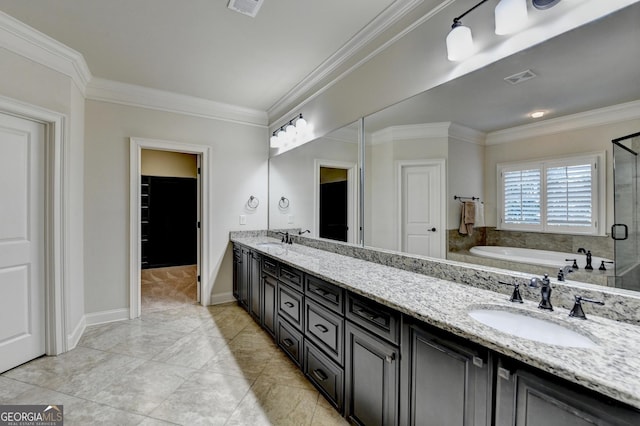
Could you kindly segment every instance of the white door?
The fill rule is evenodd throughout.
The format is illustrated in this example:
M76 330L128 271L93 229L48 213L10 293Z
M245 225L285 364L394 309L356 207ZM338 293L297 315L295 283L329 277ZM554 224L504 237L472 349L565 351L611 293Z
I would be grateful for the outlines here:
M442 226L441 197L442 193L441 164L425 165L406 165L400 165L401 193L401 248L403 252L439 258L443 257L441 240L444 230Z
M44 125L0 113L0 340L0 373L46 353L45 352L44 259Z

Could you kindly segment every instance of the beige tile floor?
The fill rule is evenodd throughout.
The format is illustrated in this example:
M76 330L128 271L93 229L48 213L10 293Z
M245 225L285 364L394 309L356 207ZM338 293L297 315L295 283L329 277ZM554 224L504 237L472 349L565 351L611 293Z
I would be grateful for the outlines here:
M346 423L245 311L233 304L219 305L206 308L187 301L166 300L157 295L146 298L141 319L88 327L75 349L57 357L45 357L37 359L0 375L0 404L64 404L65 425L273 425L342 425Z

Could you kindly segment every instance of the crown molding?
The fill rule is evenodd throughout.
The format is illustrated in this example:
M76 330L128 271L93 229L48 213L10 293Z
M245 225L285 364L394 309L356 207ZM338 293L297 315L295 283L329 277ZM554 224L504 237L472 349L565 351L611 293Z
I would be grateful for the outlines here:
M411 125L391 126L380 130L371 134L370 140L372 145L376 145L396 141L435 138L449 138L449 129L452 123L448 122L439 122L437 123L431 123Z
M266 127L268 123L267 113L262 111L171 92L99 78L93 78L87 86L87 99L150 109L193 116L197 117L231 122L261 127Z
M284 115L283 109L310 90L374 39L406 15L425 0L396 0L393 4L388 7L369 23L332 55L327 59L271 106L267 111L269 117L276 116L280 117Z
M640 100L639 100L575 114L511 128L488 133L486 137L486 145L493 145L519 141L520 140L586 128L616 123L640 118Z
M460 141L478 145L485 145L486 137L485 133L474 129L469 127L466 127L456 123L451 123L449 130L449 137Z
M84 57L78 52L3 12L0 11L0 47L61 73L70 77L82 94L86 95L86 87L92 76Z

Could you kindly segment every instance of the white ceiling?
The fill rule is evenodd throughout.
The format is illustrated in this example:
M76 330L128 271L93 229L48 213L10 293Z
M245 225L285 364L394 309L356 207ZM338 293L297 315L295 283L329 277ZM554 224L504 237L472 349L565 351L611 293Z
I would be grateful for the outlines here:
M0 10L31 26L82 54L95 77L179 93L267 112L275 103L370 23L386 9L398 9L413 2L409 0L265 0L255 19L227 9L228 0L0 0Z

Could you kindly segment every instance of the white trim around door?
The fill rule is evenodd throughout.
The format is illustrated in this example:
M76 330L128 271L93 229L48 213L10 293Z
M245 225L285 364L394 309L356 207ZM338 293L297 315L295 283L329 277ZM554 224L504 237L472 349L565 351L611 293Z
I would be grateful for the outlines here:
M65 271L69 269L70 232L69 215L70 207L68 194L69 190L68 166L70 156L65 128L66 119L65 115L0 95L0 112L44 124L45 128L45 174L46 178L45 193L45 295L45 349L47 355L57 355L67 351L66 296L65 291L67 284Z
M209 156L210 147L202 145L188 144L179 142L131 137L130 142L130 291L130 310L129 317L133 319L139 317L141 313L140 275L141 271L141 251L140 238L141 234L140 215L141 196L140 192L141 184L141 166L140 159L142 149L147 149L180 152L199 155L200 159L199 192L199 216L201 224L198 252L199 256L198 262L200 279L198 293L201 305L208 305L210 290L208 285L209 269L209 232L210 226L209 217Z
M314 235L319 238L320 232L320 216L319 212L320 204L320 169L323 167L329 168L346 169L348 182L347 191L347 225L348 229L347 236L347 242L352 243L356 243L358 234L357 229L359 204L358 199L357 164L341 161L318 159L314 159L314 205L313 209L314 225Z
M397 250L402 252L403 246L403 213L402 209L403 201L403 180L402 178L403 168L409 166L419 166L438 167L439 173L439 178L441 183L439 204L440 223L435 226L438 231L440 252L445 258L446 250L446 227L445 225L447 216L446 211L446 159L421 159L419 160L399 160L395 162L396 174L397 202L396 200L397 212L396 216L397 224Z

